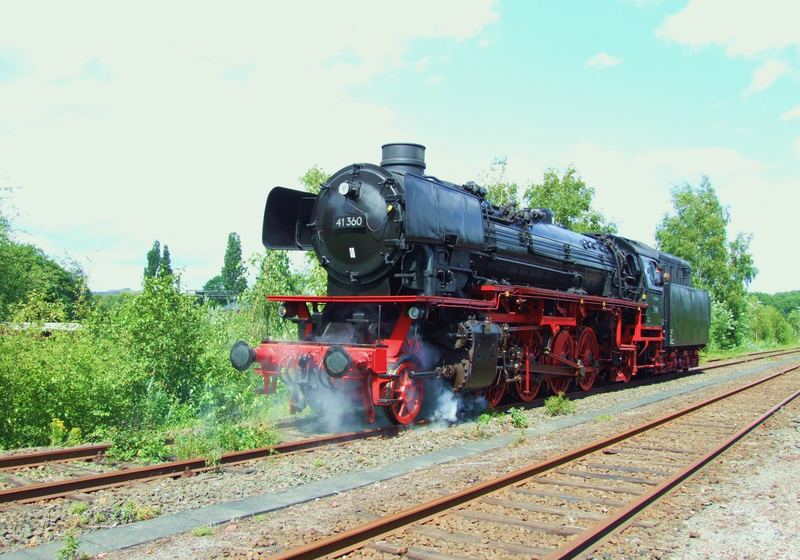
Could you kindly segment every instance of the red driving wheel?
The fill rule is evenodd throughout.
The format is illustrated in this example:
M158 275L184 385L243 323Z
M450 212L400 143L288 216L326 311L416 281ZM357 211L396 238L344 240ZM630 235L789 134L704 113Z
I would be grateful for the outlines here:
M485 389L484 396L487 400L487 406L492 409L496 408L502 400L506 392L507 384L503 378L502 373L493 384Z
M534 334L532 340L532 346L526 349L526 354L525 358L528 366L519 379L515 383L515 391L520 401L527 403L532 402L538 394L543 383L543 379L541 375L529 373L529 366L536 363L539 363L541 354L541 345L537 336Z
M586 328L582 329L578 337L576 360L582 364L583 368L583 373L578 379L578 384L582 390L587 391L591 389L597 377L599 367L599 349L596 336L592 328Z
M560 330L556 335L553 341L550 355L558 356L570 361L574 361L575 349L575 342L568 330ZM558 377L549 377L547 381L550 390L553 394L566 393L573 378L556 376ZM565 364L548 356L544 358L546 364L560 366Z
M407 363L399 367L395 378L392 382L392 397L396 401L384 409L389 420L394 424L407 425L413 423L421 411L423 399L423 383L421 379L412 379L409 374L415 371L412 366Z

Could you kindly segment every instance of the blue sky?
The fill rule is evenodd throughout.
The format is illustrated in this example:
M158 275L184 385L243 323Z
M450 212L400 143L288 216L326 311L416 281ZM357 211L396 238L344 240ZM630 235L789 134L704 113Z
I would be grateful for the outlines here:
M775 291L800 288L798 259L786 257L800 194L800 6L796 1L728 2L719 0L663 1L409 1L401 6L357 0L346 2L245 2L221 6L193 2L139 3L121 8L101 2L0 4L0 185L15 188L2 205L11 207L19 237L36 243L55 256L76 259L88 272L92 289L137 288L147 251L155 238L168 245L187 288L198 288L220 268L228 231L240 232L246 253L259 251L262 206L271 185L297 186L297 177L315 163L332 172L354 161L378 161L382 142L413 141L428 145L428 171L456 182L483 178L494 157L508 158L508 176L523 185L540 179L544 168L573 165L596 192L596 206L619 224L621 234L652 243L655 225L670 208L670 187L708 175L731 214L730 234L753 233L752 249L760 272L752 289Z

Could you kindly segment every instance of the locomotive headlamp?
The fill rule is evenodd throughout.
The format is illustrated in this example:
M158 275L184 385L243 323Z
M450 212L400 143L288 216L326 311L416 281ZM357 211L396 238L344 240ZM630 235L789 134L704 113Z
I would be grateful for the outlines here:
M279 317L283 318L287 316L288 310L287 306L284 304L280 304L278 307L278 313Z
M323 358L323 364L329 376L338 378L343 376L346 371L352 366L352 359L346 351L339 346L332 346L326 353Z
M419 307L413 306L408 309L407 315L413 320L416 320L425 317L425 310Z
M347 181L343 181L339 186L337 190L343 196L353 199L357 199L359 196L361 184L362 183L358 182L352 183Z
M254 349L249 346L246 342L240 340L235 343L231 349L230 354L230 360L233 367L240 371L244 371L249 368L251 364L255 361L256 353Z

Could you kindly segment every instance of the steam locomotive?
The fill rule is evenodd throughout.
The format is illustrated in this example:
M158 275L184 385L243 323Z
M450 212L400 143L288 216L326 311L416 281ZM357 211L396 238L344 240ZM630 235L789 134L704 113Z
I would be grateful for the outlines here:
M315 194L281 187L272 188L267 198L262 231L263 244L269 249L313 250L327 277L327 296L269 296L279 305L279 315L297 325L297 341L263 340L255 349L240 340L231 350L231 364L242 371L255 362L268 390L274 390L279 377L291 388L292 410L330 406L329 395L363 404L367 422L375 422L376 409L382 409L393 423L412 424L422 409L426 379L437 378L455 393L483 395L492 407L508 396L527 403L535 398L545 384L552 393L566 392L574 385L587 391L601 378L625 383L641 372L662 373L686 369L698 363L698 351L707 343L711 305L707 292L693 288L689 263L633 240L610 234L579 234L555 225L551 210L492 205L485 188L471 182L460 185L425 174L424 145L394 142L383 146L380 166L361 162L339 170Z

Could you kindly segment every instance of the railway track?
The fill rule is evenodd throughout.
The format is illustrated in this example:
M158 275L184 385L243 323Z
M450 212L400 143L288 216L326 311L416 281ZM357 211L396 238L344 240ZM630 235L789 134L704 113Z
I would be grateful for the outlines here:
M368 438L392 436L409 427L390 426L379 428L317 436L255 449L226 453L215 461L199 458L135 467L126 466L105 472L90 474L83 473L78 469L79 476L44 482L32 482L7 473L13 469L27 468L59 462L100 459L111 444L105 444L0 456L0 479L4 478L13 487L0 489L0 505L14 503L28 503L101 490L133 483L170 477L192 476L201 472L222 467L230 467L248 461L281 455L285 455ZM747 362L800 352L800 349L749 354L737 359L722 361L696 368L692 368L691 372L731 366ZM651 383L672 378L667 375L645 379L628 385ZM581 393L581 396L614 390L615 385L611 385ZM527 403L526 407L542 405L544 398ZM298 419L302 424L314 421L312 417ZM289 427L294 424L290 421L283 421L282 425ZM514 405L498 407L504 409Z
M459 560L505 558L542 558L549 560L575 557L591 551L609 535L627 524L636 524L636 515L740 440L800 394L800 366L793 366L728 392L624 432L486 482L273 557L273 560L309 559L325 557L388 559L400 557L417 560Z
M222 467L230 467L243 462L281 455L286 455L318 448L362 439L392 436L407 428L403 426L391 426L359 431L316 436L295 441L285 442L266 447L225 453L216 461L199 458L128 468L117 469L108 472L39 483L20 485L16 487L0 490L0 505L8 503L26 503L68 496L77 492L91 492L132 483L168 477L192 476L201 472Z

